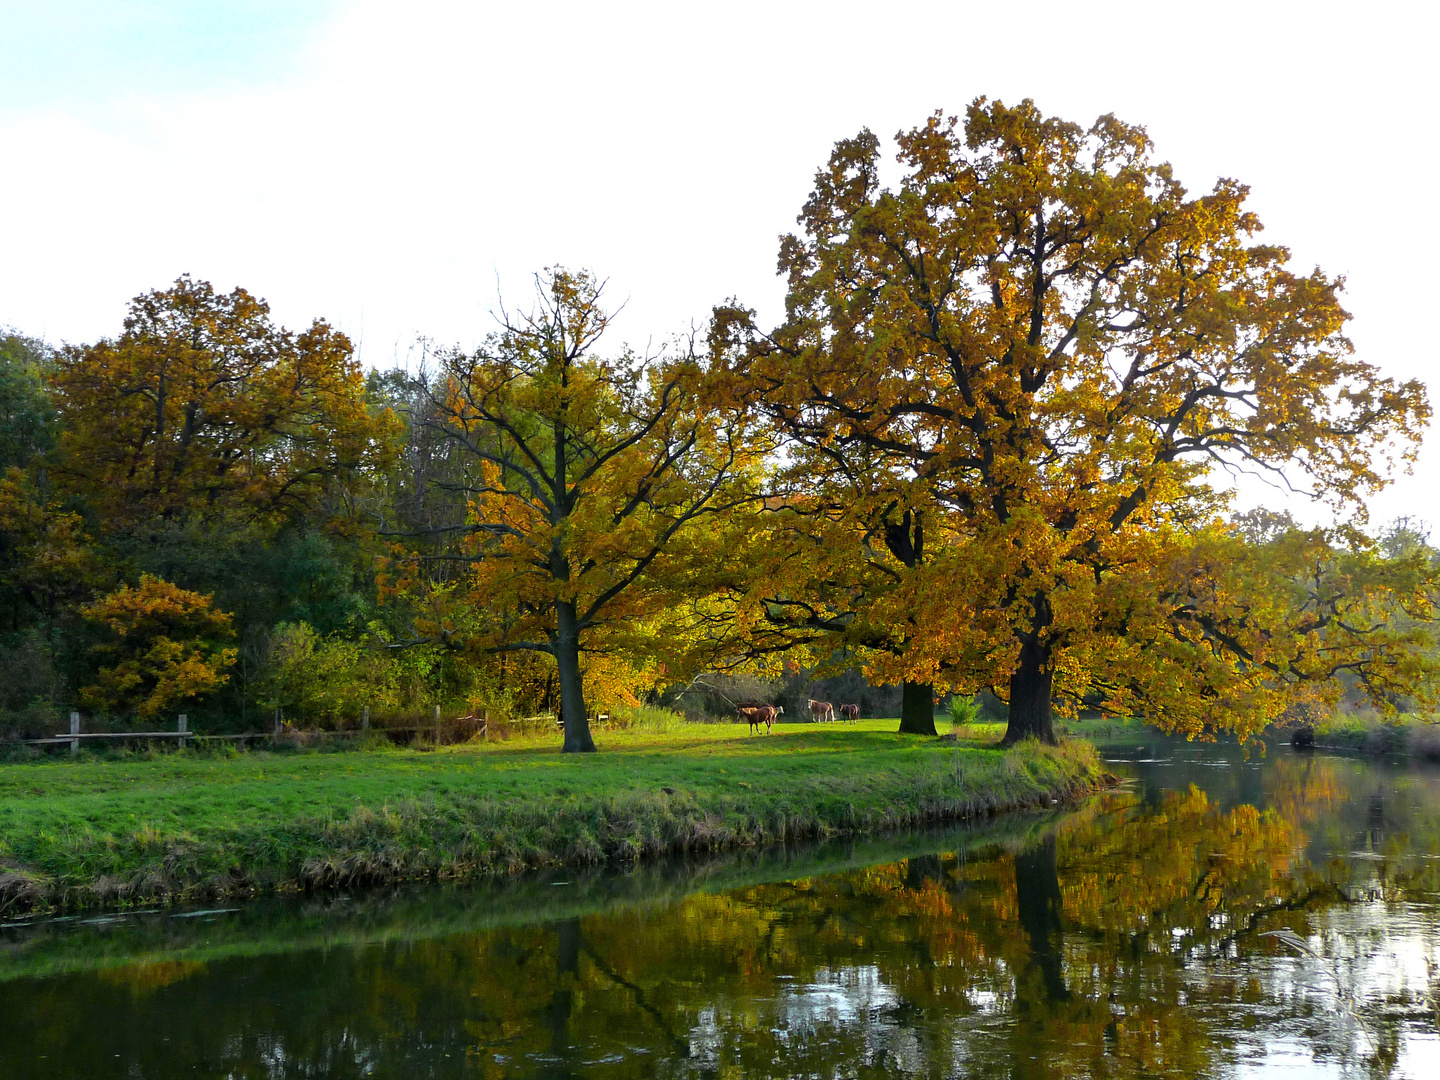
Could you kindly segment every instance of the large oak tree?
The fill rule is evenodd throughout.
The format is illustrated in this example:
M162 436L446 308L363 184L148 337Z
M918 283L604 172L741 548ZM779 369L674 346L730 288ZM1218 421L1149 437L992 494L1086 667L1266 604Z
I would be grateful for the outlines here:
M893 188L881 182L880 143L869 131L838 143L779 258L789 283L785 320L766 334L739 305L718 310L714 336L731 367L786 438L791 473L815 477L814 501L848 524L854 543L888 547L888 569L915 610L899 649L906 678L992 685L1010 704L1009 742L1030 735L1053 741L1052 702L1057 693L1127 708L1139 700L1163 724L1169 705L1210 702L1204 723L1225 725L1229 681L1272 692L1299 676L1248 653L1233 628L1265 622L1265 612L1234 592L1200 589L1188 551L1226 504L1211 480L1218 468L1255 471L1346 510L1381 485L1392 446L1410 455L1430 409L1420 383L1395 383L1352 354L1336 277L1294 271L1287 249L1256 240L1261 224L1245 206L1246 187L1228 179L1193 197L1153 155L1145 131L1105 116L1088 129L1043 115L1029 100L1013 108L979 99L961 121L939 115L897 137L902 174ZM1121 663L1161 640L1171 653L1140 668ZM1341 620L1305 632L1316 638L1345 632ZM944 544L916 543L921 524Z

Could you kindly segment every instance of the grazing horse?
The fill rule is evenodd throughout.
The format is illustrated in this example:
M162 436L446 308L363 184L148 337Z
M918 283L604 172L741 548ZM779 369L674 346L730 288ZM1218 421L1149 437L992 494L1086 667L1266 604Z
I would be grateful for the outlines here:
M851 722L856 722L860 717L860 706L857 704L842 704L839 710L841 715Z
M834 708L831 703L807 699L812 722L834 722L835 718Z

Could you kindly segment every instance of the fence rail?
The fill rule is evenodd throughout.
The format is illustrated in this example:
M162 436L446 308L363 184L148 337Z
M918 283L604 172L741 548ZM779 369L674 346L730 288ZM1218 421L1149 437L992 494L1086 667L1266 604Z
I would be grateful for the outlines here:
M199 737L187 731L148 731L146 732L80 732L35 739L9 740L18 743L33 745L56 744L70 743L77 740L134 739L193 739Z
M312 740L346 739L364 736L401 737L434 736L437 745L443 741L465 741L478 737L489 741L493 725L486 714L443 717L437 705L432 719L411 721L400 726L372 723L368 706L363 712L360 728L343 730L306 730L293 727L276 714L274 729L230 734L198 734L190 730L187 715L179 714L175 730L85 732L81 730L81 716L73 711L69 718L69 731L36 738L0 739L0 745L68 746L74 754L85 741L113 742L159 740L175 740L178 745L263 740L275 743L307 743ZM521 728L533 724L544 727L557 723L549 714L520 719ZM501 722L498 728L502 738L509 725Z

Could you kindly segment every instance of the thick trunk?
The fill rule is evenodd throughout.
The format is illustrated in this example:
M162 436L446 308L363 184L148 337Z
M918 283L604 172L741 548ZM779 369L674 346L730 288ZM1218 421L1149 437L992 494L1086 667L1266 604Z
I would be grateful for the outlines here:
M562 748L563 753L594 752L596 748L589 730L579 663L579 638L576 615L573 603L558 601L557 606L557 632L553 645L560 687L561 709L564 725L564 740Z
M890 522L886 511L885 538L888 549L895 558L912 570L924 562L924 515L920 512L907 509L898 522ZM908 681L903 683L901 717L899 733L935 736L933 684Z
M906 681L903 685L900 733L936 736L937 732L934 721L934 693L932 684Z
M1022 646L1018 665L1010 680L1009 720L1003 744L1010 745L1027 738L1035 738L1049 745L1055 745L1057 741L1053 730L1051 701L1053 673L1048 650L1038 644L1027 642Z

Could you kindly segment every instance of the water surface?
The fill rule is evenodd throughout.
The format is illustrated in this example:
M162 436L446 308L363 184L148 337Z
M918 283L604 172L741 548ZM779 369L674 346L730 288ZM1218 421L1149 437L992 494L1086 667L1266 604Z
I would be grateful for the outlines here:
M1132 782L1064 813L1007 817L970 829L670 863L626 875L560 876L462 888L428 888L261 903L221 910L41 922L0 928L0 1078L99 1077L882 1077L1440 1077L1440 770L1274 750L1267 756L1158 740L1107 751Z

